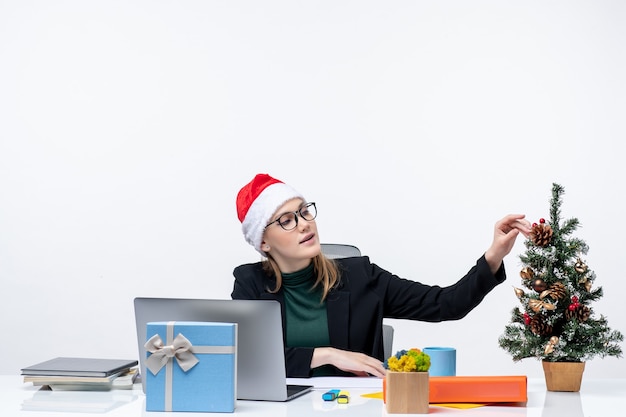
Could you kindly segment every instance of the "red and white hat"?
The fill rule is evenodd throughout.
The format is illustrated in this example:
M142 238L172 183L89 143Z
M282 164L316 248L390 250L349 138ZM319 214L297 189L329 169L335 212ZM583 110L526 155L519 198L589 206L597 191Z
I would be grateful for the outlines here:
M290 186L266 174L257 174L254 179L244 186L239 192L237 196L236 202L238 218L242 224L242 230L246 241L250 244L260 253L264 256L267 254L261 250L261 244L265 227L270 222L272 217L278 208L291 199L298 198L305 199L300 193Z

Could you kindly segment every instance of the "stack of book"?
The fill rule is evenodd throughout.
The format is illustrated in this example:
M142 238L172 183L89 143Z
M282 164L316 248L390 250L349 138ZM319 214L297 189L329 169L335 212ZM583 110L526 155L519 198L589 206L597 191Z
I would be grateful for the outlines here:
M132 360L88 358L58 357L47 361L21 369L22 375L25 383L31 383L36 386L46 386L53 390L94 390L131 389L138 374L137 367L138 361Z

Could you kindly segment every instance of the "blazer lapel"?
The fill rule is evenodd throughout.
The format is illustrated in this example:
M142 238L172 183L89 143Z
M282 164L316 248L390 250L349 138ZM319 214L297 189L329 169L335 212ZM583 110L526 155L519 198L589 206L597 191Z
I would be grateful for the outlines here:
M327 315L329 334L331 344L336 347L342 349L348 349L349 347L349 311L349 292L341 291L332 291L327 298Z

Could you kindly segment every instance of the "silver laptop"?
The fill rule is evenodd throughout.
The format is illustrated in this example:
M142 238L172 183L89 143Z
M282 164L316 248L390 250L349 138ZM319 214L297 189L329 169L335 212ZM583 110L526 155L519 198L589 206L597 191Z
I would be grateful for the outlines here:
M193 321L238 323L237 380L237 398L243 400L287 401L311 390L313 385L286 385L286 376L280 304L274 300L221 300L199 299L149 298L137 297L134 301L135 316L140 367L141 375L145 374L145 363L146 353L144 345L147 340L147 322L164 321ZM145 382L142 377L143 389L145 393Z

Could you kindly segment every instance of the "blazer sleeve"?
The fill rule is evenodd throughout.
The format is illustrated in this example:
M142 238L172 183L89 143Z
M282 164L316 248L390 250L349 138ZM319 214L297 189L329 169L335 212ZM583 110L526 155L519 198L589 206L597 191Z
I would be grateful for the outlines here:
M391 318L399 318L435 322L460 319L464 317L479 304L490 291L507 278L505 272L503 264L495 274L492 273L483 255L469 271L459 281L449 286L427 285L395 276L371 263L371 276L375 285L381 293L384 300L384 309L383 316Z

